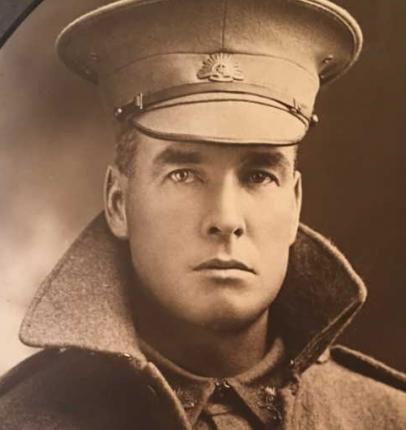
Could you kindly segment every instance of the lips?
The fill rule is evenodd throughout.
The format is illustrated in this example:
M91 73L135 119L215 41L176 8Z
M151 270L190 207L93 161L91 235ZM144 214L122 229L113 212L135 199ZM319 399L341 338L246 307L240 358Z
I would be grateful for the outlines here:
M193 269L197 271L212 270L239 270L248 272L254 274L256 274L255 270L242 262L235 260L223 260L215 258L204 262L197 266Z

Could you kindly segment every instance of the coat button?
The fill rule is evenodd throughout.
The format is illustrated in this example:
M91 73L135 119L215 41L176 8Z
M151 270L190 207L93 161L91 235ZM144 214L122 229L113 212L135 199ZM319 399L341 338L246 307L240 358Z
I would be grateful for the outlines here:
M223 380L218 380L215 382L215 386L216 388L214 394L214 398L219 399L223 399L226 393L226 392L230 391L232 387L231 386L228 382L229 381L225 380L221 379Z

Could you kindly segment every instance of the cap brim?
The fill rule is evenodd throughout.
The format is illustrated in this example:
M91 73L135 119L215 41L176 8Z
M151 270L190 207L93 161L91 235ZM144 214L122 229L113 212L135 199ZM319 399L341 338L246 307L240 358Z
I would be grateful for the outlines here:
M247 97L235 99L226 94L222 95L217 94L209 97L194 96L184 97L180 100L162 103L134 118L134 123L141 131L162 139L240 144L260 144L287 145L296 143L303 139L308 127L305 121L293 114L284 106L276 101L271 103L258 97Z

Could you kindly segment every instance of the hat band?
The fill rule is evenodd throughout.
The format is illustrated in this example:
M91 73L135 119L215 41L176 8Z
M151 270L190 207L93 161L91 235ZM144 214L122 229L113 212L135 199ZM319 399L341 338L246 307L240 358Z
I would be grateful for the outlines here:
M149 94L139 93L129 102L114 109L114 115L118 121L122 121L131 116L135 116L144 112L166 107L169 105L160 106L160 104L171 100L171 106L177 105L186 104L184 100L177 102L176 99L187 96L209 93L226 93L240 96L240 101L246 101L251 103L266 104L275 107L269 101L277 102L286 107L286 110L303 122L307 127L312 121L312 113L311 109L303 104L298 103L296 99L270 88L253 84L235 83L231 84L213 83L199 83L195 84L185 84L173 87ZM264 101L254 101L244 99L243 95L256 96L264 99Z
M310 116L314 103L319 84L318 78L305 69L283 58L242 54L182 54L177 54L158 55L135 61L113 70L104 69L100 63L101 72L99 82L103 98L107 106L118 108L125 106L133 102L132 97L142 94L143 102L140 106L151 106L157 98L157 103L170 97L179 97L217 91L228 93L236 91L242 94L255 95L278 100L284 104L295 108L297 104L306 116ZM211 64L214 58L218 58L218 64Z

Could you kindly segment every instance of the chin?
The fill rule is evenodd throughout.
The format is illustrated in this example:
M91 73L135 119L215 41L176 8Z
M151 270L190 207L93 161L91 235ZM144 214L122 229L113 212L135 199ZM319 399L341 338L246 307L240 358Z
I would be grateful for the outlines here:
M249 303L246 298L240 298L237 300L217 300L215 304L202 313L201 317L200 326L214 331L221 332L239 331L250 326L260 318L261 318L268 309L270 305L270 302L262 303Z

